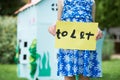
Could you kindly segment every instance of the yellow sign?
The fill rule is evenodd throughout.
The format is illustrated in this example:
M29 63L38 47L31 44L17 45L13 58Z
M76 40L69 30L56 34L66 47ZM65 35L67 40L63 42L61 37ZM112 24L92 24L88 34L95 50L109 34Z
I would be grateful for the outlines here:
M68 22L58 21L56 25L56 33L55 46L56 48L71 49L87 50L95 50L96 48L96 36L98 29L98 23L91 23L93 22L89 23L75 22Z

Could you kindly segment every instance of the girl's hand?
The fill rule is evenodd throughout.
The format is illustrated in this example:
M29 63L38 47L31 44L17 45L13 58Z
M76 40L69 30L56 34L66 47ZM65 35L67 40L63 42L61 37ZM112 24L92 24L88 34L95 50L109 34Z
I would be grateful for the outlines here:
M98 32L96 36L96 40L101 39L103 35L102 31L99 29L98 28Z
M48 28L49 33L53 35L54 37L56 34L56 24L53 25Z

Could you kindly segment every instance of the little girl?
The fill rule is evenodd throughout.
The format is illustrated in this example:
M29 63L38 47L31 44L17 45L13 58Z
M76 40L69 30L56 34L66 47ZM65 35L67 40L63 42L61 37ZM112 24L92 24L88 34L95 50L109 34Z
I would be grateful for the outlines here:
M98 57L97 58L98 53L96 51L84 50L79 50L63 49L59 49L59 51L57 55L58 57L58 68L57 75L60 76L60 75L64 76L65 80L75 80L75 75L79 75L79 79L82 80L89 80L89 77L101 77L101 68L100 70L98 66L99 66ZM62 21L79 22L91 22L95 21L95 1L93 0L58 0L58 20ZM49 28L49 32L54 35L55 35L55 24L54 26ZM98 33L96 37L96 39L98 39L102 37L102 33L100 29L98 29ZM86 46L88 46L87 44Z

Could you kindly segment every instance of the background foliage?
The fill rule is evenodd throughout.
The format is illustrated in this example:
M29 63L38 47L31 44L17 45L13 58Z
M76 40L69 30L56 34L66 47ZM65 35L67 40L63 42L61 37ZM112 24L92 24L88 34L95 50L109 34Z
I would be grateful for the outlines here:
M24 4L23 0L0 0L0 15L14 15L14 12L18 9L19 9L20 6L24 5Z
M15 53L16 39L16 18L12 17L5 16L3 17L0 16L0 63L13 63L14 62L13 58Z
M120 28L120 21L119 23L120 19L120 0L96 0L96 21L99 22L100 26L102 29L105 28L114 27L118 27L119 26Z
M103 43L102 52L102 60L110 60L111 55L115 52L114 47L114 41L109 38L110 37L105 37L105 39Z

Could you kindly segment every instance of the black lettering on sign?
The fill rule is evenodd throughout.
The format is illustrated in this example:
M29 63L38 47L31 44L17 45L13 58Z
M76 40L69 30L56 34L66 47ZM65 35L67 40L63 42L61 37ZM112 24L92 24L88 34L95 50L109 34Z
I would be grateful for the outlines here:
M57 29L56 35L57 33L57 38L60 39L60 32L61 34L60 29Z
M74 29L70 37L72 38L76 38L75 33L75 29Z
M87 36L87 38L86 39L89 40L91 36L94 36L94 34L90 32L87 33L83 31L81 31L79 35L80 35L80 39L85 39L85 36ZM66 37L68 34L68 32L66 31L61 32L60 29L57 29L56 34L57 38L60 39L62 38L60 37ZM74 28L70 36L70 38L75 38L78 37L74 34L76 34L76 30Z
M84 31L80 32L80 39L84 39L85 37L84 36L84 32L82 32Z
M67 36L68 32L67 31L63 31L62 34L63 37Z
M90 36L94 36L94 33L93 35L90 31L89 33L86 33L87 37L87 40L91 39L90 38Z

